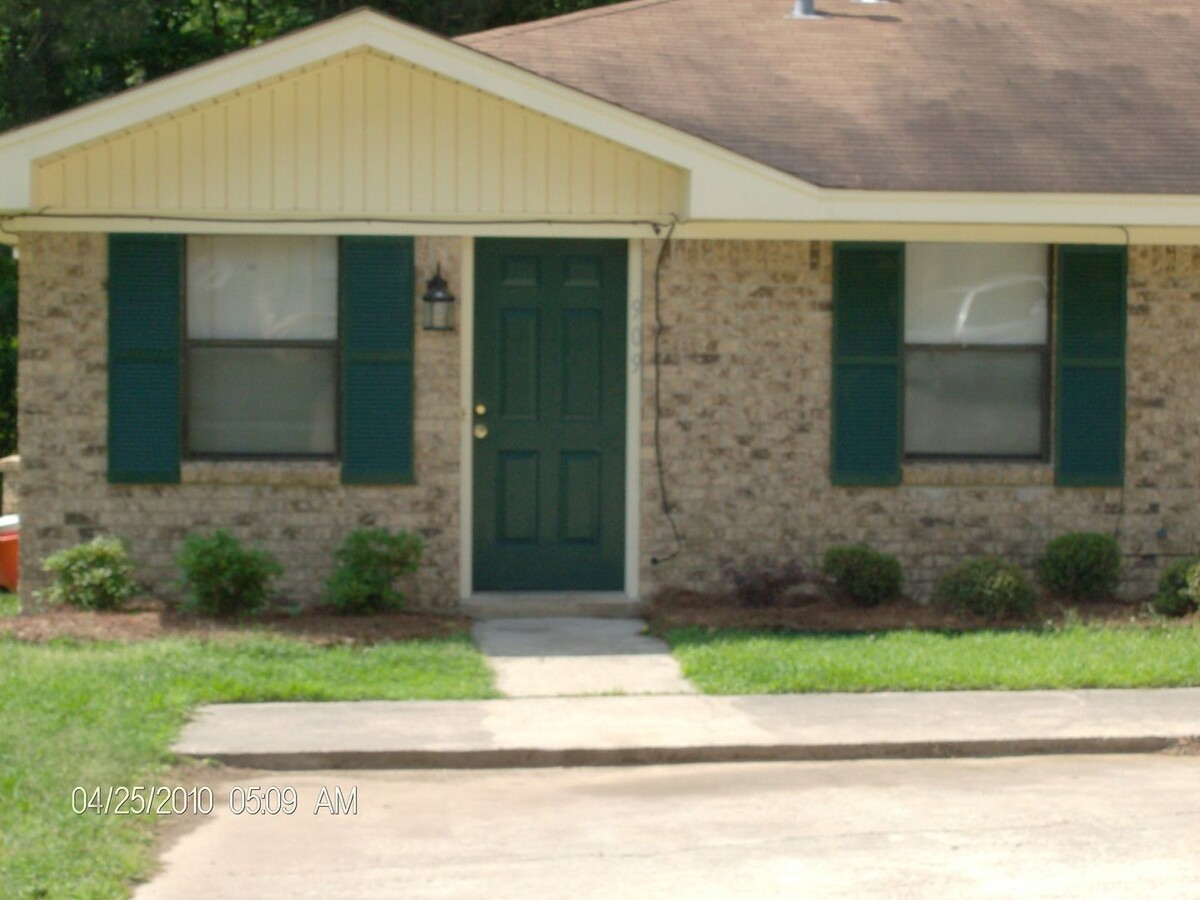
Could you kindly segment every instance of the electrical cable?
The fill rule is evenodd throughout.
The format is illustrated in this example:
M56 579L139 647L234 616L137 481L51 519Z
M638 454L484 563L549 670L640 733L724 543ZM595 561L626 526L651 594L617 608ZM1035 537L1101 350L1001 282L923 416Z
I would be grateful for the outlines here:
M1120 546L1121 533L1124 522L1126 510L1125 491L1121 490L1119 494L1118 506L1118 510L1113 529L1113 537L1116 542ZM1123 232L1125 237L1126 260L1132 247L1132 238L1129 228L1125 226L1119 226Z
M3 225L19 219L100 220L219 224L290 225L399 225L432 226L458 225L466 227L523 225L544 226L587 225L647 227L653 230L656 236L669 224L665 221L650 219L515 219L475 219L455 223L440 219L428 219L380 216L348 217L304 217L288 216L258 217L155 214L157 213L56 213L43 208L39 211L0 217L0 229L11 234ZM669 226L674 227L678 220L673 215Z
M682 540L670 505L666 483L661 438L661 338L663 327L661 308L661 275L678 220L674 217L660 248L655 269L654 284L655 328L653 345L654 365L654 435L655 456L662 510L670 526L674 541L674 548L670 554L664 557L651 557L651 564L655 566L668 562L678 556L682 548Z

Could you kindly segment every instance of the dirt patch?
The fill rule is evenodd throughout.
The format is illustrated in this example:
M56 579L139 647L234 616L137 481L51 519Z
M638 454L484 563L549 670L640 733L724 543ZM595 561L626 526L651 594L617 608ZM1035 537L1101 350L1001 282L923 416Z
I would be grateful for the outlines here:
M371 644L382 642L454 636L467 633L470 621L462 615L421 612L386 613L368 616L341 616L321 608L298 613L271 611L238 620L216 620L184 613L161 602L147 602L126 611L100 612L58 607L32 614L0 619L0 634L10 634L22 641L45 642L60 638L93 641L135 642L171 637L191 637L215 639L253 632L274 634L307 641L318 645Z
M735 629L776 631L850 633L909 629L963 631L1042 625L1061 625L1069 622L1143 624L1148 625L1160 622L1145 605L1119 602L1088 603L1072 607L1047 599L1039 601L1035 614L1026 619L996 623L922 604L907 598L874 608L855 607L824 594L800 594L782 598L776 605L764 608L748 608L741 606L732 594L705 593L676 589L659 591L652 601L647 617L653 631L660 633L673 628L696 627L717 630Z

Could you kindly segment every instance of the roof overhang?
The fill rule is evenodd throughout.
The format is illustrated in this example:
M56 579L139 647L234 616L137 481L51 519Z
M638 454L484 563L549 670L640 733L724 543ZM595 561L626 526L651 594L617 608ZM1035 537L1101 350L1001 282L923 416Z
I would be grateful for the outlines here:
M1127 229L1168 229L1181 236L1194 230L1200 243L1200 196L1048 194L901 193L828 189L815 186L706 141L452 41L369 10L359 10L251 49L247 49L0 136L0 216L19 219L7 223L9 231L44 230L32 205L32 173L35 161L343 53L366 47L409 62L677 166L689 173L687 206L680 216L686 223L768 223L776 227L820 223L831 226L1003 226L1102 230L1130 237ZM53 230L60 230L70 211L61 211ZM470 221L444 223L449 227L470 229Z

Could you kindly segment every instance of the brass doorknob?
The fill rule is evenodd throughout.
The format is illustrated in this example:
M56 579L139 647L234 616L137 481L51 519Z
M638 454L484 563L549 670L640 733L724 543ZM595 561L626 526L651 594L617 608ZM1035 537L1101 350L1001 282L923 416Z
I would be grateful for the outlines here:
M475 426L473 431L475 438L481 440L487 437L488 431L487 425L479 424Z

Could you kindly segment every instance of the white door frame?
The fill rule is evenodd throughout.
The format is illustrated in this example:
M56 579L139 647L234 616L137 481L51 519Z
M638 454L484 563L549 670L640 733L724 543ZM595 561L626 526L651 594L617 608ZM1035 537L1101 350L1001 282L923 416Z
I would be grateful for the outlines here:
M625 562L624 593L629 599L640 600L640 466L642 395L642 318L643 312L642 239L631 239L628 244L627 321L627 359L625 510ZM465 601L473 597L473 516L474 512L473 413L475 298L475 237L462 238L460 285L460 399L461 415L460 438L460 542L459 599Z

